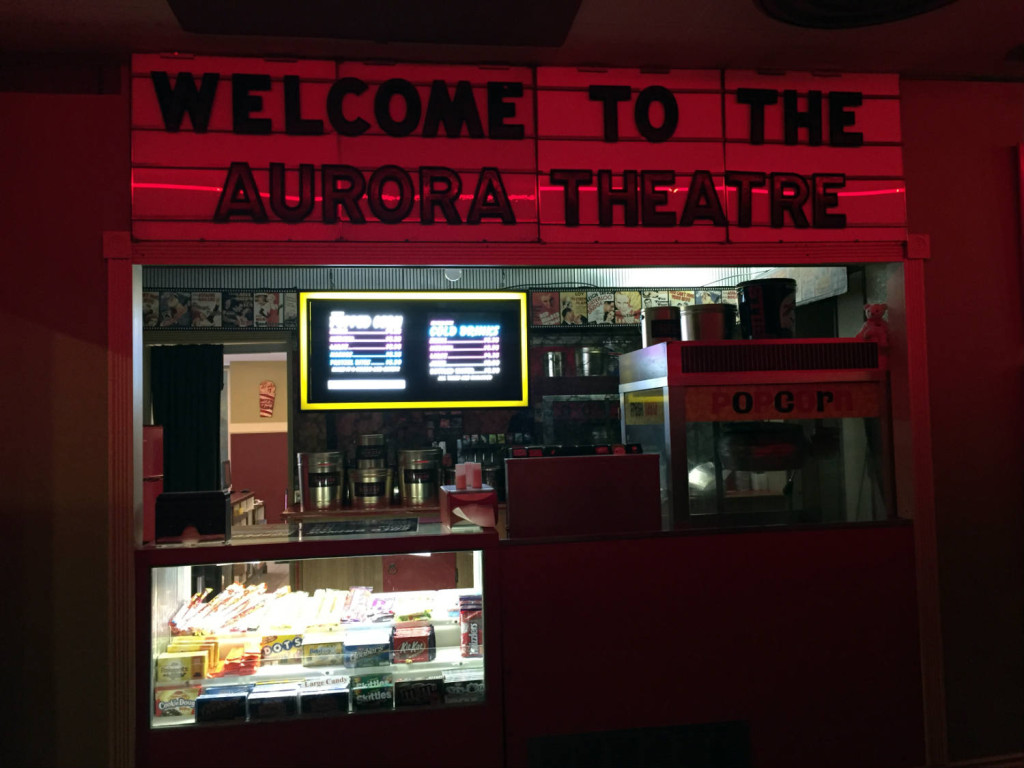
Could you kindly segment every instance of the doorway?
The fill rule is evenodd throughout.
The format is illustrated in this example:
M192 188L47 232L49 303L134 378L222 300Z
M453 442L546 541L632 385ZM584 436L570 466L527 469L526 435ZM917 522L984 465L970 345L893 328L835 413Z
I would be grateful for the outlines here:
M290 389L291 344L285 335L259 342L240 342L225 335L206 333L195 334L185 331L170 335L152 332L146 340L143 355L143 402L144 424L153 425L151 350L156 346L217 343L223 347L223 385L220 402L219 467L223 467L218 484L235 492L251 493L254 506L263 503L262 522L281 523L293 483L292 451ZM143 512L143 520L152 520L154 503L146 503Z
M288 356L286 351L240 351L234 347L225 347L224 361L225 375L224 399L225 407L222 412L222 454L230 463L231 487L234 492L253 492L256 506L263 504L266 523L282 523L281 514L289 503L290 472L289 403L289 379Z

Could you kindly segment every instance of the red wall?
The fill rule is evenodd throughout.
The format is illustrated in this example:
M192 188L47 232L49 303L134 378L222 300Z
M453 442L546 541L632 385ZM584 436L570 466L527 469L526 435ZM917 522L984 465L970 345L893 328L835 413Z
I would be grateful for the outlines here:
M847 768L918 766L925 762L914 575L913 532L909 526L879 528L735 533L544 545L510 545L502 548L502 612L507 751L512 768L527 765L527 742L532 737L740 720L750 723L753 765L763 768Z
M117 661L107 658L107 308L106 272L102 256L102 231L127 229L129 212L128 102L126 96L40 95L0 93L0 190L0 229L4 285L0 311L0 351L4 385L0 469L3 489L4 613L10 641L2 654L11 720L4 721L3 758L4 765L107 765L107 715L108 665Z
M105 597L107 496L106 289L101 232L129 228L129 120L127 96L4 94L0 95L0 161L4 170L0 211L6 284L0 310L7 407L0 450L6 565L4 614L13 615L32 652L2 655L10 689L18 692L15 720L5 723L20 738L4 740L5 765L107 765L107 667L121 661L107 658ZM1022 381L1021 261L1013 147L1024 138L1024 84L902 82L902 116L911 229L931 235L932 257L927 269L930 375L950 743L955 758L1024 750L1024 660L1024 509Z
M256 498L264 500L267 523L280 523L287 493L289 467L288 436L286 432L273 433L240 433L231 435L231 454L232 486L234 491L252 490Z
M930 235L932 257L926 266L927 325L936 512L950 758L960 759L1024 751L1024 422L1024 316L1022 312L1022 261L1016 147L1024 138L1024 83L903 82L901 86L905 169L910 231Z

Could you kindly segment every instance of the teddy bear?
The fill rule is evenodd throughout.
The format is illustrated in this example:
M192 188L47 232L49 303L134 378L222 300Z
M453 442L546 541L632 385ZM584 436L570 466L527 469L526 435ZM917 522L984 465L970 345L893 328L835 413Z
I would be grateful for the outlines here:
M887 304L882 303L878 304L865 304L864 309L866 319L861 329L855 337L860 340L877 342L880 347L887 347L889 340L889 332L887 323L883 318L887 310Z

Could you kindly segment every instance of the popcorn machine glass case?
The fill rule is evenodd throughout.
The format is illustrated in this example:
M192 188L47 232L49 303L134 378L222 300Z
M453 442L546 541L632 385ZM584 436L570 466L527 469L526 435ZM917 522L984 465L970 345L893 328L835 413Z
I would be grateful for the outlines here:
M645 452L657 452L661 458L662 528L819 524L872 521L894 517L887 371L874 343L843 339L665 342L620 357L620 386L624 440L641 443Z
M140 678L149 681L144 729L151 740L165 732L206 724L235 725L308 721L318 718L354 718L366 730L365 714L451 710L456 719L466 719L467 708L488 704L484 649L484 619L487 614L484 591L485 550L491 546L492 532L384 539L329 540L151 550L139 551L147 584L140 584L140 610L150 623L140 642Z

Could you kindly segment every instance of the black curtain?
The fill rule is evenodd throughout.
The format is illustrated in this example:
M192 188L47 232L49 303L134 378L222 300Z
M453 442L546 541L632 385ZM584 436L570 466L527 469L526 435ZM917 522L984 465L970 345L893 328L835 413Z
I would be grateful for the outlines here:
M223 383L223 345L153 346L150 363L152 399L155 423L164 427L164 491L169 492L217 490L221 488L220 438L221 394Z

